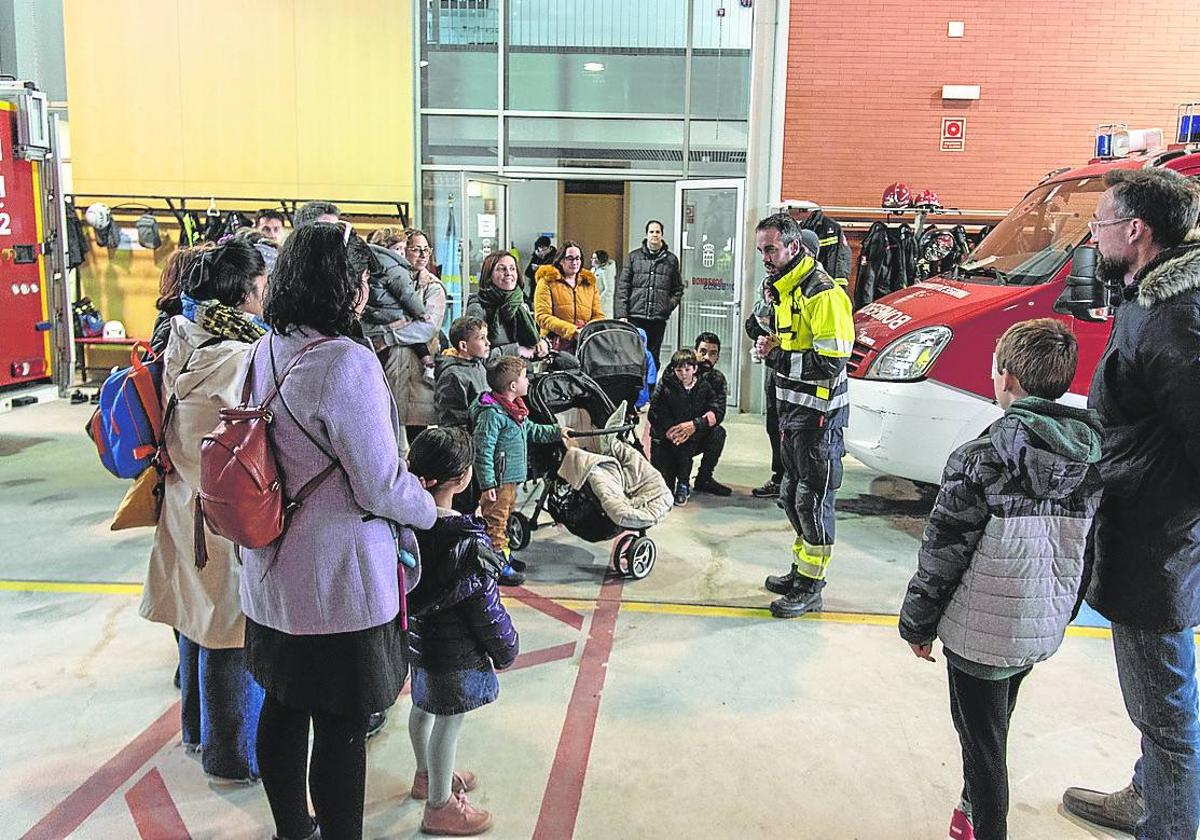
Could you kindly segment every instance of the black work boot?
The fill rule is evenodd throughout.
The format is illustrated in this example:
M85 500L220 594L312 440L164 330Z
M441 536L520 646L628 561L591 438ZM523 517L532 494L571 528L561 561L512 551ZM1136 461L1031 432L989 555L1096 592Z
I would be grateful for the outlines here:
M1090 823L1119 830L1131 834L1136 834L1137 823L1145 813L1145 805L1142 797L1132 783L1118 792L1108 793L1077 787L1070 787L1063 794L1063 807L1071 814Z
M809 612L818 612L822 610L822 602L821 591L824 587L824 581L819 581L797 576L788 592L770 604L770 611L775 618L794 618Z
M786 595L791 589L794 582L800 577L793 566L785 575L771 575L766 578L764 585L767 590L775 594L782 595Z
M732 490L731 488L716 481L711 474L700 474L697 477L692 489L696 492L708 493L716 496L727 497L732 495Z

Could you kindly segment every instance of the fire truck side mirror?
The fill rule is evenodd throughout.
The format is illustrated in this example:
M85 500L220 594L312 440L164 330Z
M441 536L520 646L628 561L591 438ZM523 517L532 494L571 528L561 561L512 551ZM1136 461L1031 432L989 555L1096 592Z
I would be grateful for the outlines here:
M1103 282L1097 277L1096 268L1098 254L1094 246L1082 245L1075 248L1072 254L1071 269L1066 279L1064 289L1054 305L1054 311L1063 314L1068 314L1077 319L1092 322L1105 322L1109 314L1109 304L1107 290Z

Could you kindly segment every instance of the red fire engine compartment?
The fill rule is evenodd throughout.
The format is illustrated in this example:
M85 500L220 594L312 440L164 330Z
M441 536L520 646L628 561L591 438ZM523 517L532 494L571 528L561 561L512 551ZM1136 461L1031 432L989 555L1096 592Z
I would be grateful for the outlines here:
M0 387L46 379L51 376L51 324L43 247L44 235L39 161L20 159L16 153L17 109L13 103L0 101Z

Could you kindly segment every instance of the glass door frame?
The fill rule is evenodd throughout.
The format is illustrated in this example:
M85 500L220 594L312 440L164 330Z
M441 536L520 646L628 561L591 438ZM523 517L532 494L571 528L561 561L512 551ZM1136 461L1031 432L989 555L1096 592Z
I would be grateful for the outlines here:
M730 372L727 404L734 407L739 405L740 381L743 366L742 351L742 302L744 279L746 178L711 178L707 179L685 179L675 181L675 220L672 246L682 265L684 258L684 195L686 191L710 189L736 189L736 219L732 229L735 233L733 255L733 277L734 289L733 300L725 304L732 311L732 323L730 347L722 347L722 355L727 354L730 361ZM682 319L678 309L672 314L676 324L673 330L676 347L689 346L694 336L681 336ZM695 246L687 245L688 250L693 250Z
M467 300L472 290L472 280L470 255L471 234L470 183L488 184L503 188L501 204L497 209L500 220L497 230L497 248L507 251L510 231L511 187L517 179L505 178L494 173L464 170L460 173L460 185L458 203L454 213L454 218L457 225L459 269L458 289L449 290L450 298L448 310L455 318L464 314Z

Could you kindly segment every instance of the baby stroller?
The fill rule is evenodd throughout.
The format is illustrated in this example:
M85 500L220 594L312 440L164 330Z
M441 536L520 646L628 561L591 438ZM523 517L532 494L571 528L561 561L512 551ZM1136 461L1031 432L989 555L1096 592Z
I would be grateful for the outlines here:
M635 404L646 380L648 369L646 349L637 327L627 322L616 320L600 320L587 323L579 332L576 355L580 368L597 383L615 406L624 402L632 418Z
M633 427L624 423L624 407L615 407L598 383L580 370L559 370L540 376L532 383L529 394L531 417L540 422L555 422L573 429L578 445L564 449L557 442L530 448L531 477L543 479L544 485L531 517L514 511L507 523L509 542L517 551L528 546L533 531L542 526L539 520L543 510L573 534L589 542L602 542L620 536L613 548L612 563L616 571L630 578L643 579L653 570L658 548L645 531L662 521L673 506L673 493L639 450L622 439Z

